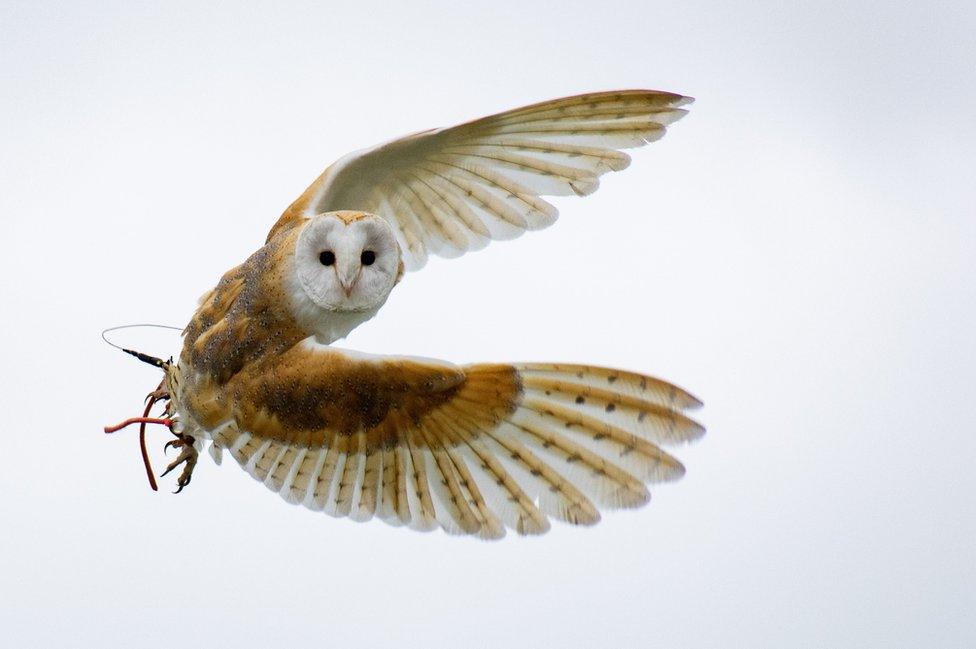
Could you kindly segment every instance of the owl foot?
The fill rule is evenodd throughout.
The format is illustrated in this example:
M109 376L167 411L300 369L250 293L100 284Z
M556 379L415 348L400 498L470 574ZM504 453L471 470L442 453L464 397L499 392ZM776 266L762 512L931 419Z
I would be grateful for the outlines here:
M182 464L184 465L183 469L177 481L178 489L173 493L180 493L190 482L192 477L192 473L196 465L199 453L194 446L195 441L193 437L188 435L177 434L177 439L168 441L164 447L164 453L170 446L182 449L177 458L171 463L167 467L160 477L163 477Z

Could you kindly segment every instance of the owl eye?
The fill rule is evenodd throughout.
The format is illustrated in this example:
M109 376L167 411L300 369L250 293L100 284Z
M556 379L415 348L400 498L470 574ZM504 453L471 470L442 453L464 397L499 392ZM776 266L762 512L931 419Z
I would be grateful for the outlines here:
M327 250L320 253L319 257L320 263L326 266L332 266L335 262L335 255L331 250Z
M361 253L361 264L367 266L371 265L375 262L376 256L375 252L371 250L366 250Z

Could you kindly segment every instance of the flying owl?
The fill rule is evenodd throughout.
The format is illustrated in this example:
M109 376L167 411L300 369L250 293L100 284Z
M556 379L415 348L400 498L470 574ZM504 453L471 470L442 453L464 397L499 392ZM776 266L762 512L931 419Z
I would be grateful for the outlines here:
M683 116L691 98L665 92L628 89L569 97L519 108L452 127L425 131L344 156L325 170L273 225L263 246L229 272L202 299L183 333L184 343L177 363L130 352L164 370L164 377L141 417L126 422L167 424L181 453L166 471L183 466L178 489L188 484L205 439L217 464L226 450L245 471L289 502L360 522L376 518L395 526L499 539L509 528L522 535L546 533L553 518L576 525L595 525L602 509L637 508L649 501L648 483L673 480L685 473L682 464L660 447L700 438L705 429L683 413L702 405L692 394L659 379L628 371L563 363L477 364L464 366L423 358L369 355L332 346L356 327L376 315L405 273L422 268L430 255L452 257L553 224L558 211L540 196L593 193L603 173L625 169L631 160L622 150L660 139L668 125ZM154 402L166 401L163 419L148 417Z

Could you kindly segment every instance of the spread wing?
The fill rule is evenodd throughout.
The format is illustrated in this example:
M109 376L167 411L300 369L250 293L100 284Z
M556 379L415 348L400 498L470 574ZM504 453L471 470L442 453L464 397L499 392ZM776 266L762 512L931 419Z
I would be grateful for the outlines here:
M622 371L574 365L535 364L458 366L420 359L370 356L303 342L269 363L240 372L227 387L233 417L214 433L214 444L227 449L247 472L291 503L360 521L378 518L392 525L499 539L508 527L523 535L547 532L550 517L582 526L597 523L600 509L640 507L650 499L646 483L676 479L685 472L681 464L659 446L689 441L703 435L704 429L681 412L701 404L685 391L658 379Z
M601 174L626 168L631 158L620 149L641 146L662 137L667 126L687 113L680 108L693 100L677 94L646 90L625 90L568 97L520 108L452 127L425 131L347 155L332 165L287 209L268 237L306 217L326 211L356 209L381 215L393 225L408 270L422 268L430 253L451 258L485 246L491 240L514 238L526 231L544 228L556 221L557 210L540 196L587 195L597 190Z

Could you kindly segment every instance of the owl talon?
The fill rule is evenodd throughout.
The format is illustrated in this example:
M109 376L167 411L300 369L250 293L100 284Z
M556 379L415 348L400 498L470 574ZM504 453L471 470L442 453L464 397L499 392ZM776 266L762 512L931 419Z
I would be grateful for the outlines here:
M197 462L198 456L198 452L194 446L194 438L187 436L181 436L176 440L172 440L164 446L164 450L171 445L176 448L182 449L178 457L172 462L167 467L160 477L163 477L182 464L183 469L177 481L178 489L173 493L179 493L190 483L193 471Z
M168 449L171 447L176 448L182 448L185 446L185 442L182 439L178 438L173 440L168 441L164 446L164 455L168 453Z
M169 391L160 383L158 387L147 395L143 403L155 403L158 401L169 401Z
M181 475L177 483L178 487L173 493L176 494L180 493L186 485L187 486L191 481L192 475L186 475L184 479L184 475ZM184 470L184 474L187 472Z
M156 388L145 397L144 403L153 403L170 399L170 395L165 386L165 377Z

